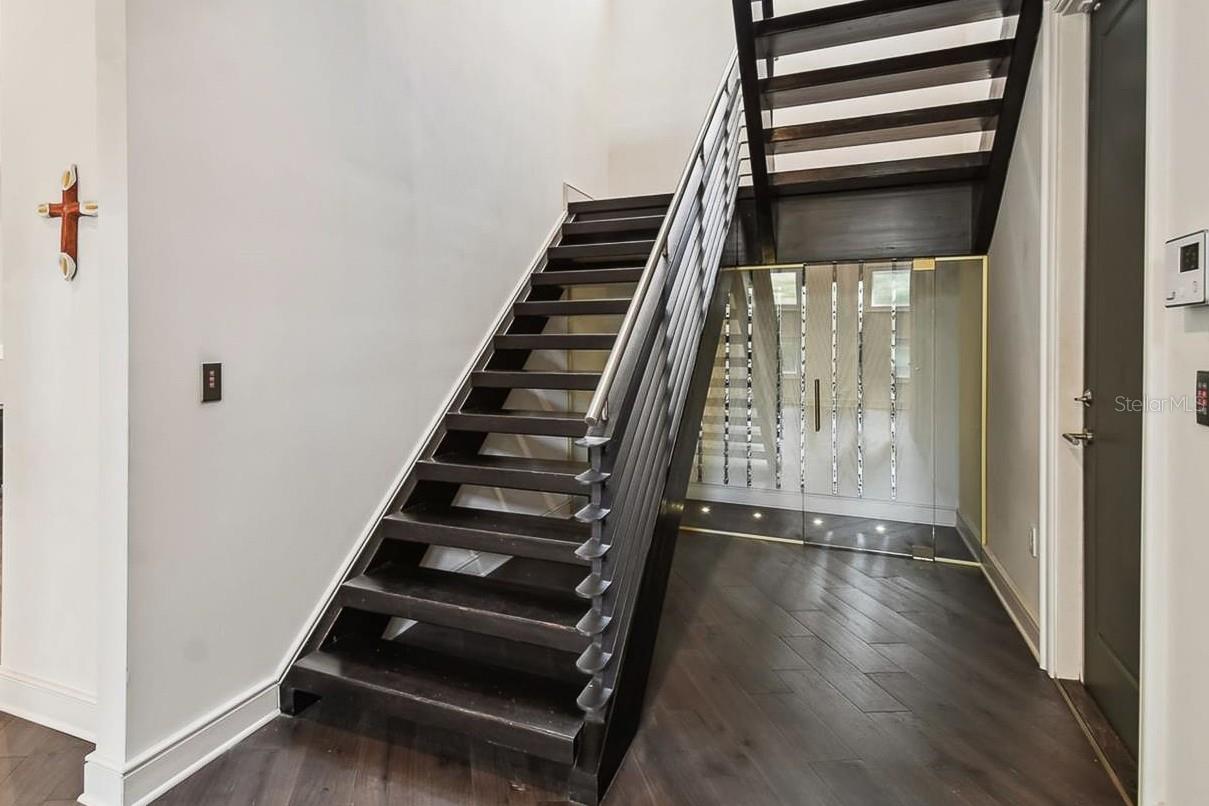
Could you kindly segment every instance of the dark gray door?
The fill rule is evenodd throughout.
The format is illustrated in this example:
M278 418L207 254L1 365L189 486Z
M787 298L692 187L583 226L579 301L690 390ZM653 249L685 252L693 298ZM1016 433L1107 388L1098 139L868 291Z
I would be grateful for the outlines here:
M1137 753L1139 698L1142 415L1124 402L1141 400L1143 383L1143 352L1146 59L1146 0L1102 0L1092 18L1089 115L1089 152L1086 359L1087 381L1095 399L1086 412L1086 427L1094 435L1085 453L1085 684L1127 746Z

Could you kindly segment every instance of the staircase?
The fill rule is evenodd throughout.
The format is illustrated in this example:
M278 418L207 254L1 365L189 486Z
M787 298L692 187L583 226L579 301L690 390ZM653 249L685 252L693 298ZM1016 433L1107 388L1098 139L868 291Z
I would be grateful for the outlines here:
M482 452L490 434L583 438L587 428L582 410L512 408L513 390L596 390L600 372L527 369L533 355L546 351L598 352L612 348L617 332L569 333L552 322L624 315L671 201L669 196L573 203L558 234L481 364L471 375L392 507L329 610L326 638L313 640L286 679L289 690L388 709L420 722L470 733L511 748L567 764L573 763L583 716L575 700L586 681L574 662L590 641L575 628L591 605L573 591L592 563L577 551L590 537L590 527L570 516L525 514L463 505L458 499L462 487L555 494L576 498L581 509L589 489L577 478L589 469L586 458L544 459ZM513 557L488 577L422 567L430 545ZM392 619L411 619L419 624L389 639L384 636ZM577 299L576 292L604 288L608 297Z
M821 195L837 200L833 210L858 219L863 213L860 200L881 191L872 209L893 220L877 233L880 241L910 240L910 229L927 225L928 215L952 215L955 198L936 191L947 187L967 201L968 226L934 242L956 254L983 254L990 248L1042 18L1043 0L856 0L777 16L773 0L733 0L751 163L751 191L755 214L748 249L756 262L797 261L816 257L778 251L779 230L797 228L795 213L817 219L830 213L822 200L786 203L788 199ZM962 25L1000 22L996 38L871 60L802 69L793 67L827 49L915 34L952 32ZM777 170L784 156L969 134L983 135L980 149L868 162L843 157L833 162L816 160L809 168ZM988 98L842 117L818 117L812 106L926 90L924 95L971 82L992 80L1003 88ZM825 259L903 256L871 245L865 253L844 254L845 242L825 246ZM776 124L786 118L808 118L808 122Z
M372 709L512 749L565 767L571 799L594 804L602 797L637 727L678 523L715 363L725 299L771 299L771 285L732 296L719 266L741 195L754 205L755 234L741 233L765 262L788 250L782 237L800 229L830 249L828 238L878 219L852 206L863 194L949 188L970 222L968 239L952 241L961 255L990 240L1040 21L1041 0L860 0L777 17L771 0L759 0L763 20L754 21L749 0L734 0L738 50L722 79L673 194L572 203L547 239L516 295L306 641L281 684L282 711L297 715L320 697L350 710ZM776 59L818 49L1008 16L1018 17L1013 38L840 66L776 74ZM1002 98L773 127L772 113L790 108L993 77L1007 79ZM995 131L994 147L979 152L781 172L770 170L786 155L950 134ZM753 461L767 463L776 452L776 408L753 402ZM930 197L906 195L896 208L943 223ZM752 185L740 194L741 120L745 120ZM887 248L916 249L915 231L906 226L880 241ZM706 426L706 448L728 435L715 403ZM814 198L840 201L794 219L793 201ZM875 257L834 252L824 259ZM778 338L753 330L752 343Z
M282 711L297 715L320 697L346 708L380 710L424 725L454 731L565 766L572 798L594 804L607 786L637 724L678 517L665 517L683 495L716 344L720 306L718 265L739 189L738 69L731 61L674 194L571 203L540 253L518 293L297 657L281 686Z

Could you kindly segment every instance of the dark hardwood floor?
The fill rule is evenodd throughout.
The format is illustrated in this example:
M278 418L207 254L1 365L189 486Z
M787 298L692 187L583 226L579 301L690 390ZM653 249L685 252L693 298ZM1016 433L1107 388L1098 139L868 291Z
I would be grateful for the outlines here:
M678 545L645 720L608 796L607 803L832 806L1033 806L1107 806L1121 801L1056 688L1037 666L978 570L894 558L684 533ZM159 804L301 805L306 804L547 804L565 802L565 790L556 770L520 756L372 714L356 718L320 705L299 718L278 718L159 800Z
M1139 774L1137 761L1121 738L1112 727L1101 709L1083 683L1077 680L1059 680L1060 690L1092 744L1097 748L1100 760L1106 767L1123 797L1131 804L1138 802L1139 784Z
M85 756L93 747L86 742L0 712L0 806L67 806L74 803L83 790L83 765Z

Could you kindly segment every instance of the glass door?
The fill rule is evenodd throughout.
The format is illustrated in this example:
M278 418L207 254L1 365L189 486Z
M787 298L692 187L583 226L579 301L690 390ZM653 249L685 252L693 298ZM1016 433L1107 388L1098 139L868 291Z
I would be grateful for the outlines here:
M932 323L926 279L914 272L912 263L853 262L804 267L805 323L802 327L808 392L805 479L802 489L805 542L833 547L910 556L929 556L932 550L931 439L930 375L925 361Z
M937 556L939 534L947 558L962 504L970 512L981 497L981 475L970 476L981 460L980 410L970 411L970 401L981 402L981 275L958 274L950 263L924 261L846 262L734 270L707 406L702 422L685 523L687 528L927 559Z

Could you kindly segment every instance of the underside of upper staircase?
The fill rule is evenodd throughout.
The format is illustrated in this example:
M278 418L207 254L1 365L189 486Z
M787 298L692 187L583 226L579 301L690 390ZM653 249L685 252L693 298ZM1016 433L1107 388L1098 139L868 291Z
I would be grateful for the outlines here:
M1040 28L1043 0L854 0L794 13L778 14L774 0L733 0L745 105L751 182L744 190L735 262L757 263L986 253L993 235Z

